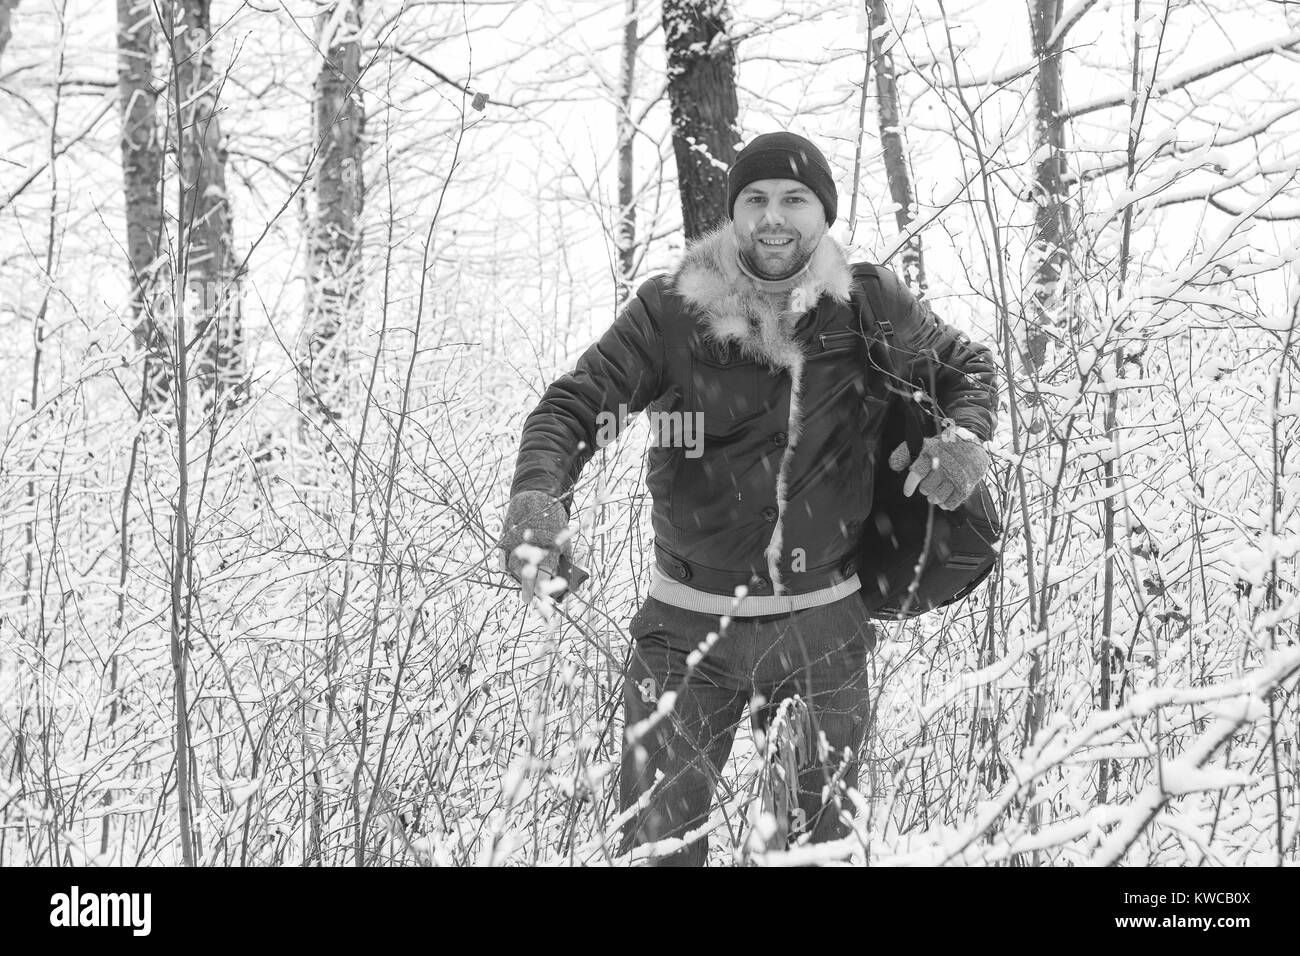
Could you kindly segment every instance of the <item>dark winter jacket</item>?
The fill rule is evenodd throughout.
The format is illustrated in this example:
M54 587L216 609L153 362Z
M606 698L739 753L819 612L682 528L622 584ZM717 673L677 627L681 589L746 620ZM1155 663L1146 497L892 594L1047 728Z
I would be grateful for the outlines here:
M937 319L893 274L881 268L885 319L893 325L891 360L878 361L880 344L867 348L866 339L879 335L865 298L853 290L851 271L842 247L827 234L786 303L761 293L739 268L732 224L727 223L689 246L676 275L647 278L604 335L581 356L575 369L552 384L524 425L512 491L539 490L564 500L598 443L600 425L621 412L652 411L652 426L678 426L680 419L664 412L686 413L702 425L702 448L692 448L691 433L671 432L680 448L663 441L650 447L647 475L658 564L670 576L698 590L730 595L742 584L754 594L802 594L826 587L853 572L847 558L870 503L879 443L891 383L885 369L931 382L940 413L986 441L995 423L994 367L990 353Z

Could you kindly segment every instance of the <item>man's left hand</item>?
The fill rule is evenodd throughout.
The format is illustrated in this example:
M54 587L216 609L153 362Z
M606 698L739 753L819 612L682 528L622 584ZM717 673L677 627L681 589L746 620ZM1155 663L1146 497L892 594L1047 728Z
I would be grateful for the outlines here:
M979 442L948 433L925 439L917 459L911 463L909 474L904 485L904 494L910 496L919 488L935 505L946 510L953 510L960 506L971 494L988 469L990 462L989 455ZM907 467L908 451L904 442L890 455L890 466L897 472Z

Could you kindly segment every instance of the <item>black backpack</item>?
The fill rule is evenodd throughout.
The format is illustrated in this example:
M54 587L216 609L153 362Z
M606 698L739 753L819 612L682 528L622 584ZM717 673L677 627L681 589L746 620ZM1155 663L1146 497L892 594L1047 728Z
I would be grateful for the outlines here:
M893 388L875 469L874 495L871 510L863 522L853 557L861 584L860 594L875 619L892 620L907 619L966 598L988 575L997 561L1003 528L993 499L983 480L963 504L951 512L934 506L919 491L908 497L902 493L907 471L895 472L888 465L889 452L905 440L913 461L920 452L923 440L936 434L935 418L898 388ZM879 330L879 336L864 328L873 362L896 383L899 378L891 353L899 347L883 306L879 276L873 264L857 263L851 268L859 296L859 314ZM912 387L930 395L930 382L912 381ZM860 308L863 298L870 310Z

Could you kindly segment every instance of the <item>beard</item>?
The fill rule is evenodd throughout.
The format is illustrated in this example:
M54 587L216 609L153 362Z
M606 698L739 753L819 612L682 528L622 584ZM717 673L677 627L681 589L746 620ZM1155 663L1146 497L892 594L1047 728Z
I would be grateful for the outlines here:
M797 274L807 266L821 237L807 237L788 229L773 234L769 237L792 237L792 242L783 247L767 247L759 240L766 235L755 232L743 237L738 237L739 254L743 257L746 266L757 275L768 280L782 280Z

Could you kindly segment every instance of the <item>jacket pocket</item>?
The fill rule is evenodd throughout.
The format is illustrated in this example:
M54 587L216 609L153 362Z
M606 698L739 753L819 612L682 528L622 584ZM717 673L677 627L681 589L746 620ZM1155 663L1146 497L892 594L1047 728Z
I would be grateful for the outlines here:
M820 333L817 337L822 352L835 352L843 350L859 348L863 337L855 330L840 330Z
M678 471L685 449L697 446L699 439L694 423L687 423L690 413L680 402L681 389L675 385L651 401L646 408L650 438L647 458L646 485L651 494L656 513L667 516L671 524L678 525Z
M723 354L693 355L691 381L692 407L701 414L705 434L718 436L730 434L762 411L759 395L760 368L756 362L738 359L734 348Z
M890 400L881 398L869 394L862 397L863 413L863 439L879 441L885 427L891 404Z
M862 512L858 517L864 519L874 501L878 468L887 467L885 460L893 449L885 446L887 440L886 427L891 405L890 400L868 395L862 399L863 409L862 432L863 460L861 490L864 496Z

